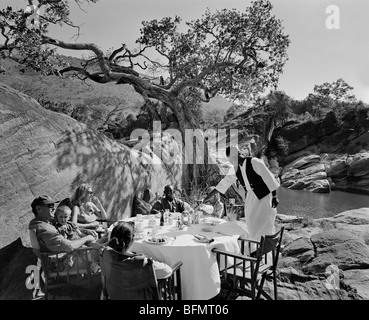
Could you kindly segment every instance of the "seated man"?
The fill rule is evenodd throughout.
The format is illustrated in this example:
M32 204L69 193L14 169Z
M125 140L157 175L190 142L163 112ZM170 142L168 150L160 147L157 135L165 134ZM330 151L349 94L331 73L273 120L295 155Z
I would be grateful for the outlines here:
M169 209L170 212L181 212L185 211L185 209L184 202L174 197L174 189L172 186L168 185L164 187L164 195L161 199L154 203L153 208L152 206L151 214L156 214L160 212L161 211L165 211L165 209Z
M45 195L34 199L31 205L32 211L36 217L29 222L29 229L35 229L41 252L70 252L85 245L89 245L95 242L95 237L90 234L74 240L68 240L61 234L58 231L52 223L54 219L55 203L58 202Z

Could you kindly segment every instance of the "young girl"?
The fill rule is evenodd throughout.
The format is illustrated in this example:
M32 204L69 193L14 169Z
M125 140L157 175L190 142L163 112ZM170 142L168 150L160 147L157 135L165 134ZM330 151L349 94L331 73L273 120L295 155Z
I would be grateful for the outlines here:
M109 242L109 246L114 250L114 254L113 261L117 262L127 260L141 260L144 265L147 264L148 260L146 256L142 254L138 254L130 251L130 249L134 241L134 223L129 222L121 221L114 227L111 233L111 237ZM153 264L155 273L157 279L162 279L166 278L172 274L172 268L165 263L153 260Z

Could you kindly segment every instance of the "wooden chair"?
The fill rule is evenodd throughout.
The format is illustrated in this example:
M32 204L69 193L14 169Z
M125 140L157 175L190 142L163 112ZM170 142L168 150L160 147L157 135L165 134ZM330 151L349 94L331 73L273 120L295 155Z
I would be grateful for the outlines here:
M121 255L110 248L106 248L100 256L100 262L102 269L101 275L102 279L103 295L103 299L108 300L181 300L181 287L180 268L183 262L177 262L173 269L172 275L165 279L161 279L157 280L154 269L152 260L148 258L148 263L144 265L142 259L122 259Z
M158 285L159 293L161 297L162 300L182 300L181 287L181 276L180 269L183 264L183 262L182 261L178 261L172 268L173 272L171 276L165 279L158 279Z
M84 247L76 249L69 253L65 252L41 252L39 243L36 232L36 229L29 230L31 243L33 251L38 259L38 265L41 266L40 271L42 274L42 278L45 284L44 292L45 296L45 300L48 300L49 292L55 289L59 289L67 290L67 288L72 288L77 286L85 288L91 288L93 284L92 283L91 262L90 251L94 249L90 247Z
M232 293L242 296L246 296L254 300L259 299L262 295L265 299L272 300L272 298L263 288L266 279L272 279L274 288L274 300L277 300L277 279L276 275L277 267L284 227L282 227L278 232L272 235L262 236L260 241L256 241L240 237L239 239L241 246L241 254L235 254L214 248L212 251L216 253L217 260L221 279L221 285L228 293L227 298Z

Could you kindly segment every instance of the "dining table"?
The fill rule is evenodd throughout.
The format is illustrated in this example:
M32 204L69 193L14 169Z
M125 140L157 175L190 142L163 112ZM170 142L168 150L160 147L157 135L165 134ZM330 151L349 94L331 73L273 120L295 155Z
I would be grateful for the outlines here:
M219 294L221 287L221 283L218 264L217 265L216 256L212 251L213 247L233 253L240 253L240 247L237 239L241 236L247 236L247 228L244 221L230 221L213 217L201 217L198 224L185 225L182 229L177 226L174 220L161 227L159 217L155 215L142 216L139 221L134 217L123 219L123 221L135 221L135 225L140 224L140 231L130 250L134 252L144 254L158 261L164 262L169 265L173 265L178 261L182 261L181 276L182 300L207 300L212 298ZM116 223L108 227L110 232ZM160 243L159 239L165 240ZM155 226L153 222L155 219Z

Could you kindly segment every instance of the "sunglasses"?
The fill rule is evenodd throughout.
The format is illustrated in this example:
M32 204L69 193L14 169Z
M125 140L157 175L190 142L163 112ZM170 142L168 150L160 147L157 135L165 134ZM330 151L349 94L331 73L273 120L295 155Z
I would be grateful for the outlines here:
M88 194L93 195L93 191L88 191Z

